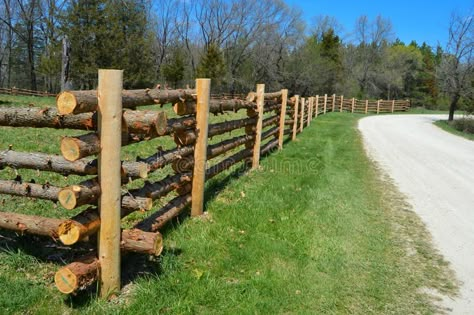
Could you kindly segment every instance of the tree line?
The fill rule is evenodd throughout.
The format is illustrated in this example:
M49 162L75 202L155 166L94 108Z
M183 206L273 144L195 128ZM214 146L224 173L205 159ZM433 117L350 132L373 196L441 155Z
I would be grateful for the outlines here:
M372 20L365 16L359 17L350 32L344 32L335 18L318 16L309 26L305 23L300 10L279 0L161 0L0 0L0 86L19 87L56 92L61 89L61 60L64 38L70 42L70 84L73 89L92 89L97 85L97 68L119 68L125 70L125 88L151 87L159 84L173 88L192 84L195 77L208 77L212 79L214 92L246 93L253 88L256 82L265 82L269 91L287 87L291 92L305 95L314 94L335 93L362 98L410 98L417 104L430 105L448 102L455 105L472 104L473 76L472 62L473 40L473 25L469 16L452 15L448 46L431 47L425 43L404 43L398 40L389 19L379 16Z

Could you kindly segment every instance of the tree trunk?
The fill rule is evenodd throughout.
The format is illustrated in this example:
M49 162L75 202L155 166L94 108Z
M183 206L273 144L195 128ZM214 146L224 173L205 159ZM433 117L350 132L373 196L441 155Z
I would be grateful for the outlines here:
M448 121L453 121L454 119L454 115L455 111L457 108L457 104L459 100L459 95L454 95L451 99L449 110Z

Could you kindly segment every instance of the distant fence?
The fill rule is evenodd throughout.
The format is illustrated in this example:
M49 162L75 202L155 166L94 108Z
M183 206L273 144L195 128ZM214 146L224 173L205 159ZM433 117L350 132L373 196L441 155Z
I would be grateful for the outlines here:
M58 187L51 183L28 183L15 180L0 180L0 194L4 194L49 200L71 210L89 204L87 209L66 220L41 217L10 212L0 212L0 228L50 237L67 245L87 240L89 236L98 235L100 242L97 250L59 269L55 276L55 284L60 291L68 294L91 285L100 277L101 295L105 297L120 288L120 253L129 251L155 255L160 255L162 248L162 236L158 231L191 203L191 216L203 214L205 182L238 163L244 163L253 169L258 168L261 156L282 148L286 137L293 139L318 116L330 112L342 111L375 113L405 111L410 104L406 101L363 101L336 96L288 97L288 90L265 93L265 85L257 84L255 92L250 92L246 97L235 98L225 95L219 98L210 98L210 79L196 79L196 89L166 90L155 89L137 90L122 90L122 72L115 70L99 70L99 91L67 91L57 95L57 108L11 107L0 107L0 126L89 130L88 134L61 138L61 155L21 152L12 150L0 151L0 169L7 167L94 177L66 187ZM121 147L159 137L171 137L175 145L167 149L160 148L147 158L137 158L137 162L120 160ZM135 211L149 212L148 216L130 229L121 229L121 220ZM145 181L139 188L127 189L123 186L132 181L146 178L152 173L161 174L159 181ZM173 103L173 115L161 110L135 110L141 106ZM246 114L224 121L213 121L215 115L226 113L228 118L242 110ZM172 199L159 209L153 208L153 202L173 193ZM217 137L217 142L209 144L211 137ZM231 138L230 132L238 133Z
M23 96L30 96L49 97L53 97L57 94L53 94L46 91L38 91L23 89L21 89L13 87L14 88L0 88L0 94L16 95Z

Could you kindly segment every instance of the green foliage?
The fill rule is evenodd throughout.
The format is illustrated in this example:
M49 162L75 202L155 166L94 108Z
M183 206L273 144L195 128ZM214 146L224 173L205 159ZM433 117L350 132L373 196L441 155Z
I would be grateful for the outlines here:
M215 43L210 44L201 60L199 65L197 69L197 76L201 78L210 78L213 83L213 87L218 87L223 81L226 71L224 59L222 53L219 48Z
M185 60L183 55L180 49L176 49L172 55L171 59L161 67L162 74L167 81L171 83L174 88L178 88L179 83L183 80L185 72Z
M111 0L92 0L80 1L74 0L69 6L64 25L64 32L69 36L71 43L71 67L73 82L77 88L93 89L97 81L97 68L116 68L125 70L124 84L125 88L150 86L154 78L150 36L148 32L147 18L144 3L139 0Z

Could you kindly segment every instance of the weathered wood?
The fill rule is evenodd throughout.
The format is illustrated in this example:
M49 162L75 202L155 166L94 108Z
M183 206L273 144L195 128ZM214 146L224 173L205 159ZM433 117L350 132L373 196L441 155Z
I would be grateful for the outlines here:
M194 155L194 166L192 184L192 195L191 216L198 216L203 214L204 204L204 197L205 175L207 160L207 154L208 134L210 103L210 97L211 79L197 79L196 82L197 97L196 116L196 132L197 136L195 144Z
M121 220L120 216L121 202L121 167L120 163L122 122L122 96L123 70L106 70L100 69L98 77L98 96L99 128L101 152L98 158L99 169L98 174L101 192L99 202L99 207L101 224L99 232L98 255L101 267L100 280L100 294L102 298L107 298L112 294L120 290L120 244Z
M101 193L101 189L99 184L97 178L95 178L83 182L78 185L72 185L64 188L59 191L57 197L61 205L66 209L71 210L76 208L82 205L89 204L95 204L99 198Z
M296 95L295 98L295 104L293 122L294 122L293 124L292 141L294 141L296 140L297 128L298 120L299 102L299 95Z
M35 198L49 200L54 202L58 201L58 195L60 191L60 188L47 184L40 184L30 183L13 180L0 180L0 194L5 194L18 196Z
M59 219L46 218L38 216L28 215L10 212L6 212L0 211L0 228L3 229L14 231L21 233L37 235L46 236L52 237L54 240L58 238L57 230L59 226L63 220Z
M279 130L279 134L278 138L279 140L278 144L279 150L283 150L283 144L284 132L286 115L288 96L288 90L286 89L281 90L282 96L282 101L280 115Z
M218 114L228 111L236 112L242 109L254 109L256 105L254 103L243 100L233 99L225 99L219 100L214 99L210 100L209 109L210 113ZM174 104L173 108L175 113L180 116L192 114L196 113L196 102L179 102Z
M61 156L55 155L51 155L40 153L33 153L19 152L11 150L7 150L5 151L0 151L0 169L6 166L16 169L31 169L58 173L66 176L71 174L78 175L97 175L97 160L79 160L72 162L65 159ZM148 168L146 163L132 162L122 162L122 177L127 178L147 178Z
M125 90L123 90L121 95L122 105L123 108L134 108L139 106L172 103L195 100L195 90L184 89L174 90L170 90L155 88L157 89ZM98 108L97 91L93 90L88 91L65 91L59 94L56 101L59 114L76 114L96 111Z

